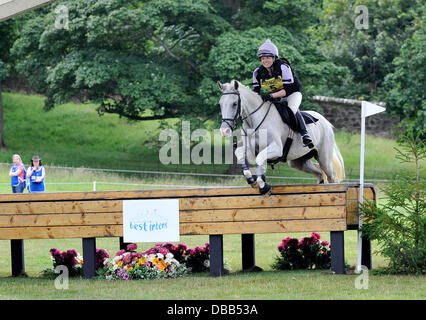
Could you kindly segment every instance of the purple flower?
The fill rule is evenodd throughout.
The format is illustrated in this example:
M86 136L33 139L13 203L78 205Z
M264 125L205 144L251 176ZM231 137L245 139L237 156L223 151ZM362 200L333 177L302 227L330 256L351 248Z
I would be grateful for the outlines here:
M329 246L329 242L325 240L321 242L321 245L324 246Z
M123 276L124 281L125 280L129 280L129 276L128 273L125 272Z
M131 243L127 245L127 251L133 251L137 249L137 245L135 243Z

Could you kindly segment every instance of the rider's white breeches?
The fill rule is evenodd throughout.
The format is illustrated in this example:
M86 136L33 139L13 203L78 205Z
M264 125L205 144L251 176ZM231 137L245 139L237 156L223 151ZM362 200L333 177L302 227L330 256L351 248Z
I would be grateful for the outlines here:
M300 106L302 99L302 95L299 91L293 93L287 97L283 98L284 101L287 101L288 105L288 106L292 111L295 115L298 110Z

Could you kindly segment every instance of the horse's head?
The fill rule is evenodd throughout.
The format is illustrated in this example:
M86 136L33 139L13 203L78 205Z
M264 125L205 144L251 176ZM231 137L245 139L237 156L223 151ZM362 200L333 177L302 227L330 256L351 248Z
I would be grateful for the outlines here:
M220 129L221 134L226 138L232 137L232 131L236 128L237 124L237 120L241 113L241 101L240 94L238 90L239 82L234 80L229 83L223 84L218 81L218 85L220 90L222 91L222 95L219 102L221 107L222 123Z

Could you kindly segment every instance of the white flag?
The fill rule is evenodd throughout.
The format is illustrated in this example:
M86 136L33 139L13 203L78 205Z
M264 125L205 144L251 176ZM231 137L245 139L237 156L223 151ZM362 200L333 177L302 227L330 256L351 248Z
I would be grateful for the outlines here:
M386 110L385 108L371 103L366 101L362 101L362 117L367 117L375 114L380 113Z

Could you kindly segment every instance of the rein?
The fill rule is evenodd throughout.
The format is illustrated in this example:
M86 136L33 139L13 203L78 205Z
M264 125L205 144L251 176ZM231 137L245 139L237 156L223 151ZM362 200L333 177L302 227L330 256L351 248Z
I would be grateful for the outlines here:
M264 105L265 101L262 102L259 107L257 107L254 111L250 112L247 116L243 117L242 118L241 111L241 99L239 91L234 91L230 92L226 92L221 95L229 95L233 94L238 96L238 99L237 110L235 114L234 118L222 118L222 123L225 122L233 131L236 127L238 118L241 118L242 122L243 122L252 115L259 111L263 105ZM257 126L254 131L255 133L263 123L269 113L270 109L272 105L272 102L270 102L268 109L265 115L261 121ZM247 134L243 128L244 133L247 135ZM232 125L228 122L232 121Z

